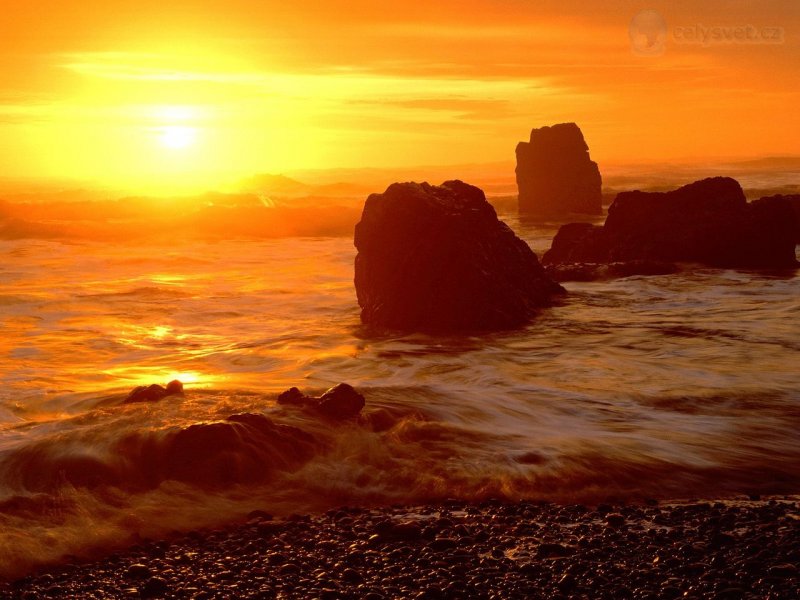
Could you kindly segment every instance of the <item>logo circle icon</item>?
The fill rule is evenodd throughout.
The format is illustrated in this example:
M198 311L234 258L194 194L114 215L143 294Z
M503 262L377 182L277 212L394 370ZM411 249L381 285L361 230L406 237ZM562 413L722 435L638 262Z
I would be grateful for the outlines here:
M667 24L661 14L653 10L642 10L633 17L629 25L629 34L632 52L639 55L648 56L659 56L665 52L667 36Z

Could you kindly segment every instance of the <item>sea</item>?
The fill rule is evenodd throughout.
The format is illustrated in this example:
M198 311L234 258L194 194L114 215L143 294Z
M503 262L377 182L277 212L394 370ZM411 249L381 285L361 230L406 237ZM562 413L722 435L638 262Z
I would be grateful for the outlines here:
M282 517L348 505L374 507L445 500L494 498L565 503L632 502L800 492L800 278L798 274L694 268L676 274L565 284L569 294L556 306L542 310L527 326L511 331L444 336L373 330L361 325L354 287L352 235L201 240L177 235L168 240L104 240L5 239L0 244L0 576L13 577L48 564L108 553L129 544L244 520L256 509ZM305 435L302 451L284 443L261 446L234 426L230 436L188 446L199 467L175 479L164 475L180 434L245 413L266 416L276 427ZM341 382L352 384L367 400L360 420L333 423L300 408L276 404L277 394L293 386L314 396ZM558 225L524 222L511 213L500 216L542 257ZM155 402L125 403L135 386L165 383L182 380L186 393Z

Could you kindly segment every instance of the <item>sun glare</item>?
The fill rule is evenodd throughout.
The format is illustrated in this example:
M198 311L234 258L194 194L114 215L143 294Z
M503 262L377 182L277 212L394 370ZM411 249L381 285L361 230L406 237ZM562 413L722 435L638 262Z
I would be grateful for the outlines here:
M197 133L196 128L184 126L168 126L161 129L160 140L161 144L169 148L176 149L184 149L195 143Z

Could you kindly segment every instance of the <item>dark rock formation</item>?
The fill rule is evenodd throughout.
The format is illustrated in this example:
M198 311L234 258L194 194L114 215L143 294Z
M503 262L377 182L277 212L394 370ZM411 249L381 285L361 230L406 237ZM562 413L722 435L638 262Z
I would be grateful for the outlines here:
M383 194L370 194L355 230L355 245L359 252L355 262L355 284L363 323L404 330L431 331L487 330L517 327L529 320L538 308L550 304L554 296L565 291L547 276L534 253L496 214L481 189L459 181L447 181L438 187L424 183L394 183Z
M764 199L748 204L739 183L730 178L718 177L698 181L669 192L621 192L611 206L604 226L575 223L563 226L554 238L552 247L543 258L543 264L552 265L571 263L612 263L638 261L669 263L696 263L725 268L784 268L796 266L795 251L797 228L790 201L783 198Z
M366 404L363 396L347 383L341 383L329 389L320 397L305 396L298 388L293 387L279 395L277 400L278 404L299 406L317 411L326 417L335 420L351 419L357 417Z
M761 198L752 202L751 205L775 205L784 207L788 207L789 211L793 217L796 244L800 244L800 195L794 194L792 195L777 195ZM786 208L780 208L777 210L786 210Z
M588 148L580 128L574 123L564 123L532 130L529 142L520 142L516 148L516 176L519 193L519 209L521 214L564 215L572 213L602 214L601 177L597 164L590 159Z
M126 398L124 403L151 402L159 401L168 396L175 395L183 395L183 383L177 380L173 380L167 384L166 388L157 384L153 384L149 386L139 386L133 389Z

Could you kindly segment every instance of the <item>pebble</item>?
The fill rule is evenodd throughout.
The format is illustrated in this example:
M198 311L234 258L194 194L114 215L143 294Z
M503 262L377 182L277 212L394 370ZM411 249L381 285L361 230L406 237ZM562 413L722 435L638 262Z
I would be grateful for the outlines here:
M96 562L81 563L73 558L70 566L0 584L0 597L31 600L42 598L301 598L369 600L416 598L434 600L552 598L644 599L679 598L705 600L800 599L800 520L785 516L800 514L796 500L760 500L740 502L622 505L590 507L492 501L471 504L454 500L441 505L393 507L377 510L342 508L320 515L297 515L284 519L257 510L249 514L247 524L214 531L193 532L165 542L148 542Z

